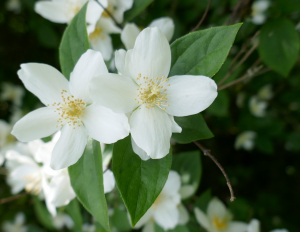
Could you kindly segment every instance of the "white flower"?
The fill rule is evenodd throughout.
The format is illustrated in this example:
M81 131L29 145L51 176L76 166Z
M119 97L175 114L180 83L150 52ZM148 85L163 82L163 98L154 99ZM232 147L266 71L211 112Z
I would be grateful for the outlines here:
M15 106L21 106L23 97L24 97L25 92L23 88L19 86L14 85L9 83L3 83L2 92L0 95L0 100L3 101L12 101Z
M21 4L20 0L8 0L6 4L6 6L7 10L12 11L16 13L19 13L21 10Z
M33 63L22 64L18 74L27 89L37 96L47 107L40 108L28 114L16 123L12 132L20 141L25 142L48 136L61 129L61 136L54 148L51 158L51 167L56 170L65 168L77 162L82 155L84 150L89 136L96 140L106 143L113 143L129 135L128 120L124 114L116 114L111 110L93 102L89 96L88 88L90 79L95 76L108 73L107 69L103 60L101 53L89 50L79 58L79 60L70 76L70 82L57 70L49 65Z
M136 39L141 31L134 23L127 23L124 28L121 34L121 39L127 50L132 49L133 49ZM173 20L169 17L163 17L152 21L148 27L156 27L160 29L164 34L169 42L172 38L174 33L174 24Z
M170 71L171 59L171 55L170 46L164 34L157 28L147 28L141 32L136 41L134 49L124 52L116 53L116 67L121 75L115 74L105 74L97 76L91 80L90 89L91 98L96 102L111 109L117 113L125 113L130 115L130 121L133 150L144 160L151 158L158 159L163 157L168 154L170 146L170 139L172 132L180 133L181 129L174 120L173 116L177 116L181 117L198 113L207 108L217 96L217 87L214 81L210 78L203 76L193 76L191 75L167 77Z
M133 2L133 0L98 0L106 9L116 20L118 23L122 23L123 21L123 16L124 12L132 8ZM102 17L109 18L110 18L109 14L105 11L102 13Z
M62 213L58 213L53 219L53 223L56 229L60 230L64 227L67 227L68 229L72 229L74 225L74 223L72 219L69 215Z
M272 86L269 84L268 84L264 86L259 90L257 97L258 96L259 99L264 100L269 100L273 97Z
M0 119L0 166L2 165L5 159L5 152L9 149L13 147L16 141L16 139L11 134L12 127L9 123L5 121Z
M4 222L4 224L2 226L3 232L27 232L27 227L24 225L25 221L25 216L23 212L20 212L16 214L15 218L14 223L8 222Z
M87 223L84 223L82 227L82 231L85 232L95 232L96 230L96 226L95 225L91 225Z
M89 38L92 50L100 51L103 56L104 61L105 60L110 60L113 50L112 40L110 34L115 33L120 33L121 29L117 27L114 23L110 18L102 17L98 20L98 21L95 26L93 25L89 27L88 26Z
M263 101L259 100L257 96L252 96L250 99L249 105L250 111L254 116L259 117L264 117L266 113L266 109L268 105L269 104L265 101Z
M235 149L237 150L242 148L246 150L252 150L255 144L254 141L257 135L256 136L256 132L252 131L245 131L238 135L235 141Z
M247 230L247 232L258 232L262 231L260 229L260 224L259 220L255 219L252 219L248 225ZM288 230L284 229L276 229L271 231L269 232L288 232Z
M86 19L87 23L91 24L95 24L100 17L103 11L100 5L93 0L44 0L42 1L37 1L35 4L35 11L43 17L53 22L58 23L69 23L73 18L80 10L84 5L85 3L89 1L86 15Z
M177 225L182 224L186 224L189 219L188 213L185 207L181 203L179 191L181 184L180 177L178 173L174 171L170 171L167 181L162 191L159 195L156 200L153 204L135 226L136 230L144 225L143 232L147 232L154 231L154 221L161 227L165 230L174 229Z
M258 0L252 4L252 23L259 25L264 23L266 20L266 12L270 5L270 2L267 0Z
M209 203L207 209L207 213L206 215L203 211L196 207L194 210L196 218L198 222L203 228L209 232L245 232L247 229L247 224L242 222L240 222L232 221L232 217L231 213L227 210L225 206L219 199L215 198L213 198Z

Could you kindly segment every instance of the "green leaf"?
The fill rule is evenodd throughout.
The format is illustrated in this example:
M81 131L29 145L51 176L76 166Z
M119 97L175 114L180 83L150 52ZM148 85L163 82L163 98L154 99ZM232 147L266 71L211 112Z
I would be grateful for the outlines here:
M187 116L185 117L174 117L175 120L178 125L182 128L182 132L180 133L174 133L173 132L172 137L177 143L184 144L190 143L197 140L208 139L213 137L214 136L206 124L206 123L201 114L199 112L199 114Z
M166 231L170 232L189 232L189 230L187 226L183 225L179 225L177 226L173 229L169 230ZM155 223L154 226L154 231L157 232L165 232L165 230L160 227L160 226Z
M214 76L218 71L224 63L236 36L237 33L242 24L237 24L230 26L226 26L216 27L191 33L178 39L171 45L172 59L171 70L169 76L180 75L202 75L210 77Z
M193 190L190 194L186 196L184 195L182 191L181 193L182 197L182 199L185 199L195 194L199 186L201 177L202 167L200 155L200 151L192 151L188 152L184 152L174 156L173 159L172 166L172 170L176 171L180 174L181 178L182 185L181 192L183 189L184 189L188 190L189 186L193 188Z
M34 198L34 206L35 214L38 220L41 224L44 227L48 230L55 230L55 226L54 228L52 217L51 214L50 214L45 206L40 199L36 196Z
M93 216L107 231L110 231L109 223L108 210L104 192L103 180L102 157L100 143L90 138L89 137L87 145L83 154L79 161L73 165L69 167L69 172L72 186L78 198L82 204Z
M124 22L130 21L131 20L141 13L144 9L148 7L154 0L134 0L134 2L132 8L124 13Z
M86 25L86 11L88 3L86 3L73 19L66 29L63 35L59 50L59 55L62 72L67 79L69 79L70 75L74 68L81 55L86 52L89 48L89 43Z
M152 205L160 193L166 183L171 166L172 158L172 153L171 149L167 156L161 159L150 159L146 161L141 160L139 156L133 152L130 135L126 138L115 143L113 150L113 171L119 191L131 217L132 226L134 226Z
M73 231L82 231L82 218L80 210L80 207L77 199L75 197L66 207L66 211L70 216L74 222L75 226L74 225Z
M224 90L218 92L218 95L214 102L206 109L206 113L207 112L212 115L219 117L226 117L229 113L229 105L230 101L229 96L226 90Z
M128 219L127 213L125 211L118 208L114 208L113 214L111 215L110 220L111 226L112 228L116 228L116 231L129 231L131 230L131 226Z
M196 207L200 208L204 213L205 211L206 213L207 207L209 203L212 198L211 191L209 188L208 190L207 190L199 196L197 200L196 199L195 207Z
M298 32L295 30L295 26L289 19L283 18L279 18L268 21L262 28L259 38L260 40L259 48L258 48L260 56L265 63L272 69L282 75L287 76L295 64L297 60L299 53L299 48L300 44Z

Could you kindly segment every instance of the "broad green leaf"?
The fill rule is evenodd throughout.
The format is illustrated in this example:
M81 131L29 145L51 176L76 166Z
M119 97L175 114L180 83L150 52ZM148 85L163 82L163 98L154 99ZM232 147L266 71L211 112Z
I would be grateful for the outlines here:
M229 111L229 105L230 101L229 96L226 90L224 90L218 92L218 95L214 102L206 109L206 112L212 115L219 117L225 117L228 115Z
M197 190L199 186L202 172L202 167L200 155L200 151L192 151L188 152L184 152L174 156L173 159L172 166L172 170L176 171L180 174L181 178L182 188L181 186L180 194L182 195L182 199L186 199L192 196ZM186 193L188 192L189 194Z
M70 216L74 222L74 226L73 231L81 231L82 229L82 218L80 210L80 207L77 199L75 197L66 207L66 211Z
M62 72L67 79L70 79L70 74L73 70L77 62L83 53L85 53L89 48L89 43L86 25L86 16L87 2L73 19L66 29L63 35L59 50L59 55L61 68Z
M132 229L129 221L128 218L127 212L118 208L114 208L113 214L111 215L110 220L111 227L116 229L116 231L131 231L131 229Z
M299 48L300 44L298 32L295 30L295 26L289 19L283 18L279 18L268 21L262 28L259 38L260 40L259 48L259 52L260 56L265 63L271 68L275 71L284 76L288 76L289 73L295 64L297 60L299 53Z
M201 114L199 112L199 114L187 116L185 117L174 117L175 120L178 125L182 128L182 132L180 133L174 133L173 132L172 137L175 141L179 143L184 144L190 143L196 140L208 139L213 137L214 136L206 124L206 123Z
M202 75L212 77L216 74L223 64L224 63L233 43L236 35L238 31L242 24L236 24L231 26L226 26L216 27L191 33L178 39L171 45L172 59L171 70L169 76L180 75Z
M204 212L206 212L207 208L208 205L210 200L212 199L211 190L209 189L207 190L199 196L197 200L196 199L195 207L201 208L200 209Z
M113 150L113 171L119 191L128 210L131 217L132 226L134 226L152 205L160 193L166 183L171 166L172 158L172 154L171 149L167 156L161 159L150 159L146 161L141 160L139 156L133 152L130 135L128 137L115 143Z
M134 2L132 8L124 13L124 22L130 21L131 20L141 13L144 9L148 7L154 0L134 0Z
M77 163L69 167L69 172L72 186L78 198L82 204L93 216L107 231L110 231L108 213L108 209L104 193L103 179L102 156L101 152L100 143L90 138L89 137L87 145L84 152L82 156Z
M34 206L35 214L38 220L41 224L44 227L48 230L55 230L55 226L54 228L52 217L43 203L36 195L34 198Z

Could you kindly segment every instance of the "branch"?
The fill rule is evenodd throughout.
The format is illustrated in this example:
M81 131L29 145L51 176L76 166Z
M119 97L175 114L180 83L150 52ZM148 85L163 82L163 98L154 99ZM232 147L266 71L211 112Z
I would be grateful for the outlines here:
M235 199L234 192L230 181L224 169L214 156L210 154L210 151L204 147L199 143L196 141L193 142L200 148L204 155L205 155L211 158L221 171L223 174L227 182L227 185L230 191L230 195L231 195L230 201L233 202Z
M192 31L193 32L197 30L200 26L206 17L207 14L211 4L211 0L209 0L207 7L200 21Z
M19 198L25 196L29 194L29 192L26 192L13 196L6 198L0 199L0 205L3 204L10 202Z
M117 21L113 16L107 9L108 8L106 8L101 4L103 3L101 3L97 0L95 0L103 9L115 23L116 25L122 29L123 29L122 25L119 23Z

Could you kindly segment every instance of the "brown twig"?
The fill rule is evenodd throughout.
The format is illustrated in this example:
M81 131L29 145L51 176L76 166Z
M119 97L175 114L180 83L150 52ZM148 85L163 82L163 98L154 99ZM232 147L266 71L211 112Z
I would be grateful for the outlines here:
M211 158L221 171L223 174L226 180L228 188L229 188L230 193L231 197L230 200L232 203L235 199L234 193L230 180L227 175L224 169L214 156L209 153L211 152L199 143L200 142L194 141L195 144L200 148L204 155L205 155Z
M0 199L0 205L3 204L10 202L19 198L27 195L31 193L28 192L26 192L13 196L6 198Z
M108 8L106 8L101 4L103 3L101 3L97 0L96 1L103 9L115 23L116 25L122 29L123 29L122 25L119 23L118 22L113 16L107 9Z
M209 10L211 4L211 0L209 0L207 7L201 19L194 29L191 31L193 32L197 30L203 22L206 17L207 14Z

